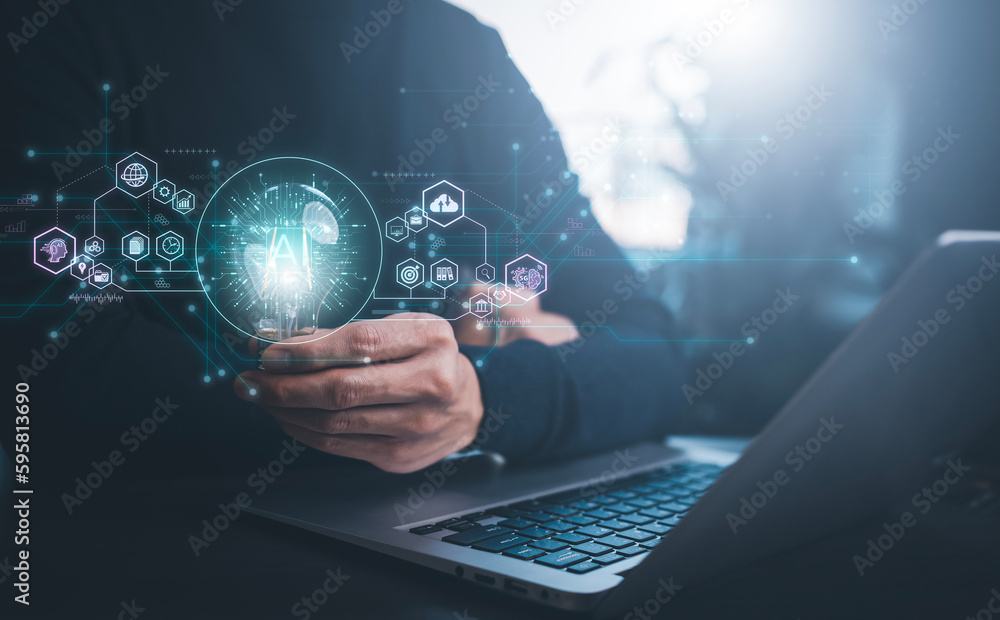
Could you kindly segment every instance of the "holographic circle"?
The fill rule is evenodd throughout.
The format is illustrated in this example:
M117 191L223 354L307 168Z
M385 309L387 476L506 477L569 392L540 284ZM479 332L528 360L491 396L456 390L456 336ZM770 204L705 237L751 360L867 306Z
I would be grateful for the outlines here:
M198 273L210 303L228 323L244 334L268 342L311 333L317 328L337 329L355 319L372 299L382 265L382 234L374 209L358 186L337 169L313 160L291 156L260 161L232 175L215 193L201 216L197 234L199 249Z

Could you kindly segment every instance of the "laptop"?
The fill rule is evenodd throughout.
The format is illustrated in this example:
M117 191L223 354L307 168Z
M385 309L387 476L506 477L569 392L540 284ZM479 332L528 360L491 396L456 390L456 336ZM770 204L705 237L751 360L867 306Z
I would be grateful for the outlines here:
M560 609L591 612L600 617L625 617L637 607L650 617L678 591L881 513L902 497L910 497L994 419L1000 395L994 364L987 363L1000 347L1000 232L951 231L946 233L911 266L869 315L759 435L741 451L717 441L648 443L541 467L512 467L489 455L453 458L411 475L374 474L345 481L321 472L289 472L255 501L249 512L402 559L477 585Z

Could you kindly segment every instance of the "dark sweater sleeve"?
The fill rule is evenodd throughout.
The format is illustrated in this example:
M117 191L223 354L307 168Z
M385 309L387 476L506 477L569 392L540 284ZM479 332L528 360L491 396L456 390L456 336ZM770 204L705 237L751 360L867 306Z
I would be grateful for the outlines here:
M463 134L469 152L503 153L503 162L482 161L507 173L498 187L501 194L516 196L513 211L524 250L548 263L548 289L541 297L543 309L571 317L583 337L576 341L552 348L534 341L520 341L497 348L462 347L469 359L484 361L478 371L486 412L476 447L501 454L509 459L527 461L599 450L647 438L660 438L667 434L683 406L681 358L672 341L673 323L668 311L654 296L648 273L633 265L601 229L590 210L590 203L580 192L579 179L570 171L559 135L523 77L508 56L497 33L480 25L478 44L484 65L513 95L486 109L476 122L489 127L489 132L472 130ZM514 142L520 146L516 163L507 163ZM566 230L569 218L583 224L583 231ZM595 138L601 135L603 123L615 123L611 118L594 127ZM613 157L613 147L601 156Z

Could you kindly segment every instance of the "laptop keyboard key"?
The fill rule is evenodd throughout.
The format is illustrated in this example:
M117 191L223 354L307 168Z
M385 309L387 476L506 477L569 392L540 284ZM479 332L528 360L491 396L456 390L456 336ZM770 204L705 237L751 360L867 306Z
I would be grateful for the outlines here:
M588 555L569 549L549 554L536 559L535 561L544 565L556 568L562 568L589 559Z
M584 500L579 500L569 504L570 507L580 510L585 511L594 509L598 508L602 505L595 502Z
M580 511L564 506L551 506L544 511L552 515L560 517L568 517L576 514Z
M568 544L567 543L550 539L541 539L543 540L538 540L528 543L528 545L545 551L556 551L567 548Z
M452 525L463 522L463 519L457 517L438 522L434 525L444 528L448 528Z
M638 514L651 517L655 519L659 519L671 516L673 514L669 511L663 510L659 508L654 507L649 509L640 510Z
M655 536L650 533L636 529L618 532L618 536L640 542L651 539Z
M658 535L663 535L670 531L672 528L668 526L664 525L660 523L653 522L648 524L639 525L638 529L652 533Z
M610 553L605 555L596 557L591 560L599 564L606 565L611 564L625 559L625 557L621 555L614 553Z
M507 556L525 560L531 560L545 553L545 551L535 548L527 546L520 546L506 549L502 553Z
M521 529L533 526L535 522L517 517L515 517L498 522L498 525L514 529Z
M622 549L618 549L617 553L626 557L630 557L641 554L646 552L648 550L638 545L633 546Z
M650 517L637 514L630 514L628 515L624 515L619 518L622 521L633 524L637 525L641 525L652 522L654 520Z
M555 533L551 530L545 529L537 526L533 526L524 529L518 530L518 534L524 536L534 539L539 539L548 537Z
M611 534L615 531L613 530L596 525L592 525L584 527L578 528L575 533L595 538Z
M688 511L691 507L677 502L668 502L659 506L660 508L671 511L677 513L682 513Z
M579 514L577 515L570 516L563 519L567 522L572 523L579 526L583 526L590 525L597 522L598 519Z
M540 524L540 526L549 529L559 532L566 532L575 529L577 525L560 520L556 520L554 521L550 521Z
M571 566L567 568L567 571L572 573L581 574L589 572L596 569L601 568L601 565L589 560Z
M625 503L631 506L638 508L647 508L655 506L657 502L644 498L638 498L636 499L627 500Z
M602 520L607 519L611 519L616 517L618 513L609 511L602 508L598 508L600 509L591 510L584 513L586 516Z
M574 550L593 556L604 554L612 550L613 548L593 542L588 542L574 546Z
M463 520L471 522L474 522L490 518L491 515L485 512L476 512L462 516Z
M600 544L609 546L616 549L629 547L634 545L636 541L614 535L603 537L594 541Z
M532 521L539 522L539 523L552 520L553 516L548 514L544 512L526 512L521 515L521 518Z
M478 526L476 523L465 521L451 525L447 529L458 532L464 531Z
M499 552L505 549L531 542L531 539L518 535L515 533L510 533L481 541L473 544L472 548L484 551L495 552Z
M631 506L623 502L604 506L605 510L614 512L622 514L626 514L634 512L638 510L638 508L634 506Z
M427 525L413 528L409 530L412 533L420 535L424 535L440 531L442 530L442 528L432 524L431 525Z
M608 529L616 531L628 529L634 527L634 525L620 520L611 520L607 521L599 522L598 526Z
M665 525L671 526L675 526L681 521L682 515L676 515L660 520L659 522Z
M570 532L569 532L556 535L552 537L553 539L571 544L576 544L584 542L590 539L590 537Z
M512 532L512 530L495 524L489 525L481 525L471 529L444 537L442 540L450 543L467 546L480 541L497 536L507 534Z

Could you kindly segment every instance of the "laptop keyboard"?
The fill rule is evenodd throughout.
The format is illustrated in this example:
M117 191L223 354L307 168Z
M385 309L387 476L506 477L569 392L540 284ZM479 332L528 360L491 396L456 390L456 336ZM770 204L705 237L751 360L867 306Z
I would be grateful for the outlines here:
M443 531L452 532L440 539L446 542L536 563L577 574L582 574L649 551L659 543L718 478L724 468L713 464L688 462L619 479L612 484L594 483L572 490L497 507L410 529L413 534L427 535Z

